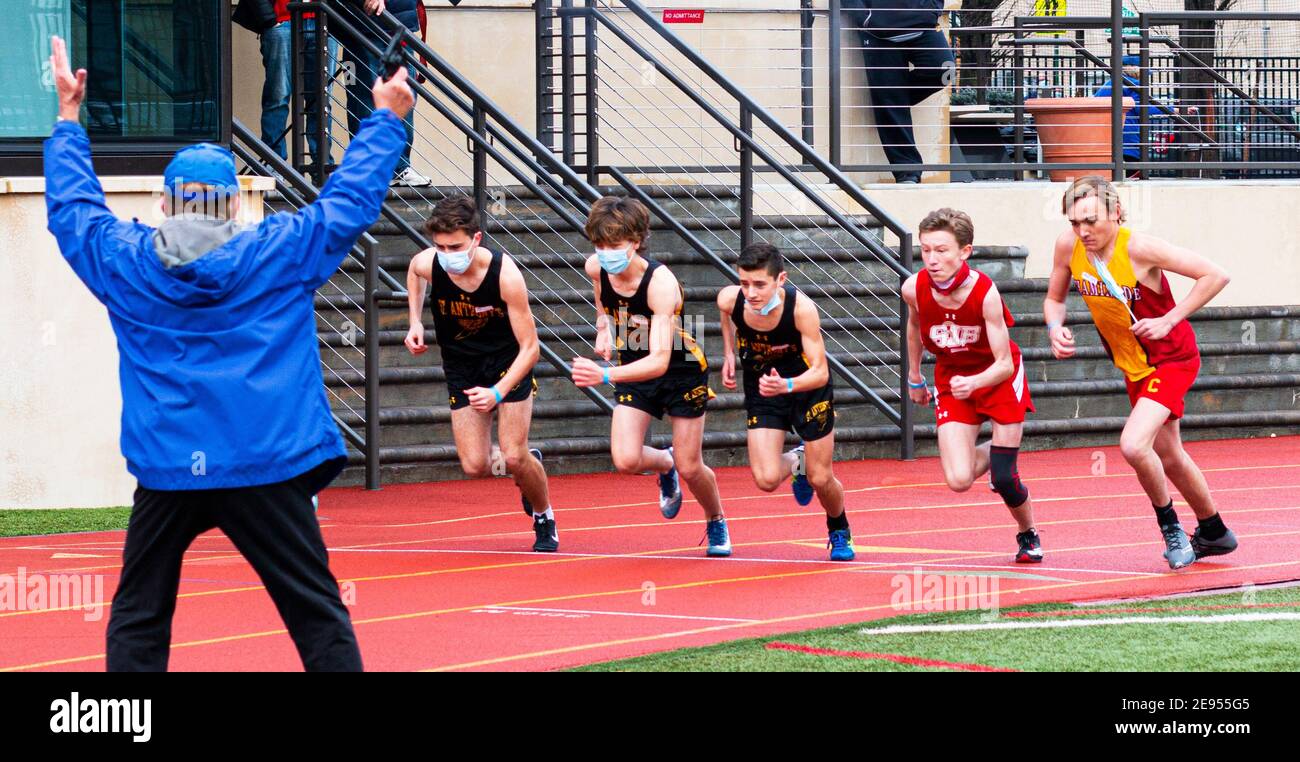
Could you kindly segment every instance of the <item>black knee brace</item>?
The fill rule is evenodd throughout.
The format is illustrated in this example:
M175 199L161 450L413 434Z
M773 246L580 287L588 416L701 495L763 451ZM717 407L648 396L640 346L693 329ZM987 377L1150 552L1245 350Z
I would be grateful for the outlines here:
M993 488L1003 499L1006 505L1011 508L1018 508L1028 500L1029 494L1027 489L1020 480L1016 464L1018 448L1012 447L990 446L990 468Z

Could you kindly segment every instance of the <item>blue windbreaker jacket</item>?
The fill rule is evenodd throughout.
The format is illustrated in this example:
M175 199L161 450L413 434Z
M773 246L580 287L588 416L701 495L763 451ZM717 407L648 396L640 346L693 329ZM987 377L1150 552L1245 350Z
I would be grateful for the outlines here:
M48 225L70 267L106 309L118 343L122 398L121 451L140 485L153 490L189 490L254 486L287 480L345 452L342 439L332 419L323 383L313 302L314 291L331 277L360 235L375 222L406 138L403 122L385 108L366 119L316 202L296 213L280 213L242 229L216 248L178 266L164 267L156 248L152 226L116 219L106 206L102 188L92 168L89 138L77 123L59 122L44 147Z

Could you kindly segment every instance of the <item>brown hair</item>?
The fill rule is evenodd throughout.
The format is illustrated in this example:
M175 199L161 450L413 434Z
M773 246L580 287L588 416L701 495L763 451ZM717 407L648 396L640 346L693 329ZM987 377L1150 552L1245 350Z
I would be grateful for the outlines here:
M974 228L973 223L969 215L962 211L949 208L943 208L930 212L918 225L920 233L943 231L950 232L955 238L960 247L965 247L973 244L974 234Z
M764 268L769 276L775 277L785 270L783 256L777 247L769 243L760 241L751 244L740 251L736 268L751 271Z
M1091 197L1095 197L1101 200L1105 207L1108 218L1118 210L1120 223L1126 221L1126 215L1121 207L1118 192L1111 182L1098 175L1090 175L1076 179L1066 190L1062 198L1062 213L1067 215L1074 204L1083 199Z
M585 228L586 235L594 245L611 245L620 241L637 242L643 252L650 234L649 229L650 216L647 207L638 200L620 196L606 196L593 203Z
M452 233L458 231L463 231L471 237L480 231L480 222L478 209L474 201L465 195L455 195L444 198L435 205L423 227L423 231L428 235Z

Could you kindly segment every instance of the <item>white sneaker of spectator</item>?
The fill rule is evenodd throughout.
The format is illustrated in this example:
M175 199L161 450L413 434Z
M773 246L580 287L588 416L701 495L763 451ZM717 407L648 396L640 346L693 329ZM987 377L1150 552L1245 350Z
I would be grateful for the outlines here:
M428 178L420 174L409 166L396 176L389 185L392 187L426 187L432 185L432 181Z

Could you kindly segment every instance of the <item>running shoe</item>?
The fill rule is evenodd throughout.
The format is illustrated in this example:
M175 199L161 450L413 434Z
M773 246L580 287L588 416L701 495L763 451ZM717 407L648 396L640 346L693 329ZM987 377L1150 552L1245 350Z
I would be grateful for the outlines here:
M1176 570L1190 565L1196 561L1196 556L1183 529L1178 522L1166 525L1161 525L1160 530L1163 536L1166 548L1163 554L1168 563L1170 568Z
M828 546L830 550L830 561L852 561L856 557L851 536L848 529L838 529L829 531Z
M1191 545L1197 559L1208 556L1224 555L1233 552L1238 546L1238 541L1232 530L1228 529L1223 536L1215 540L1207 540L1201 536L1201 530L1199 526L1191 539Z
M1034 529L1019 533L1015 536L1019 547L1014 560L1017 563L1040 563L1043 559L1043 555L1040 538Z
M558 536L555 519L546 519L544 514L534 518L535 542L532 549L536 552L554 552L558 550Z
M730 556L732 552L728 529L725 519L714 521L707 521L706 526L708 544L707 555L711 557L723 557Z
M791 487L794 498L799 506L806 506L810 504L814 496L815 492L806 475L805 445L801 444L792 451L798 459L795 471L792 477Z
M658 476L660 495L659 501L661 513L665 519L673 519L678 515L683 501L683 497L677 472L674 466L667 472ZM673 448L669 447L667 451L671 459L673 453Z

